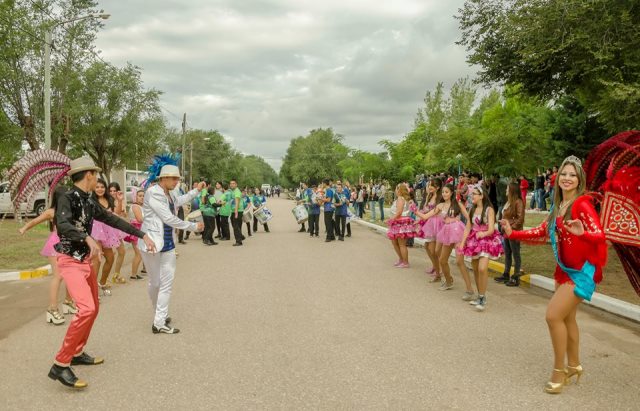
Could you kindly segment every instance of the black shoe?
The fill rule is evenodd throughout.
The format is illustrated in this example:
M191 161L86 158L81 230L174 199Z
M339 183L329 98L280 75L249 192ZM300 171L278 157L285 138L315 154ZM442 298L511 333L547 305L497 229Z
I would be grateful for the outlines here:
M210 245L218 245L218 242L213 241L213 243L212 241Z
M165 324L164 326L159 327L155 327L155 325L152 325L152 332L155 334L163 333L168 334L176 334L180 332L180 330L176 328L169 327Z
M221 237L220 233L219 235L216 235L215 238L220 239Z
M502 276L496 277L494 280L495 282L500 283L505 283L509 281L511 277L503 275Z
M247 239L246 238L243 234L242 239L243 241Z
M326 239L325 242L331 242L335 240L332 239Z
M271 231L269 229L265 229L265 232L268 233Z
M231 239L227 238L220 238L220 241L228 241Z
M342 236L341 236L337 239L340 241L344 241L344 237Z
M209 246L213 245L213 243L208 241L202 243L205 244L203 245Z
M507 282L504 284L508 287L519 287L520 283L520 280L518 276L514 276Z
M298 232L306 232L306 229L304 228L300 228L302 229L298 230Z
M56 380L60 382L64 385L70 387L78 389L82 389L87 387L87 383L83 381L78 379L75 375L71 367L64 367L54 364L50 370L48 376L51 380Z
M185 244L187 243L183 240L181 240L180 239L179 244Z
M241 242L237 242L233 244L234 248L236 246L241 246L244 244Z
M186 240L190 239L189 238L188 234L184 239Z
M71 363L71 365L95 365L102 364L105 360L102 358L97 357L97 358L92 357L84 352L78 356L72 358Z
M345 236L347 237L351 237L351 234L350 233Z

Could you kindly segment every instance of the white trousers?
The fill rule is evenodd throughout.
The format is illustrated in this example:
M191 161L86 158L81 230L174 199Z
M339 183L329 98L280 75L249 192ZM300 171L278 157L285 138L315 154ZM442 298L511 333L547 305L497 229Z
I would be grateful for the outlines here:
M171 250L166 252L161 252L154 254L141 252L142 257L149 279L148 288L148 292L154 311L154 326L159 327L164 326L168 313L170 297L175 274L176 264L176 257L175 250Z

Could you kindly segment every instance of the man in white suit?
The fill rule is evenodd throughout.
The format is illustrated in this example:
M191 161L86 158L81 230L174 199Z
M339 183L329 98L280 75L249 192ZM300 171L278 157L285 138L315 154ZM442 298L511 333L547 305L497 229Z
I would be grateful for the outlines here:
M152 328L153 333L177 334L179 330L170 326L171 319L167 316L172 286L175 274L176 261L174 229L178 229L190 231L203 231L203 223L193 223L181 220L176 215L176 209L189 202L198 195L204 186L204 182L199 183L197 187L184 195L177 197L173 191L180 180L180 175L178 167L173 165L165 165L158 176L156 184L147 189L144 199L143 208L144 218L142 228L151 238L155 244L157 253L148 252L146 245L142 241L138 243L149 278L148 291L155 313Z

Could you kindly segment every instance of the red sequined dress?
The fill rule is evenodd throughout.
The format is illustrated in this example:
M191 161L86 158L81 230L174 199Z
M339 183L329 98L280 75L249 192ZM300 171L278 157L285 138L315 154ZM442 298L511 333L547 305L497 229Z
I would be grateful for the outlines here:
M577 219L581 221L584 227L584 234L579 236L573 234L567 231L563 223L563 217L559 216L556 221L556 233L558 241L558 251L561 262L567 267L580 270L587 260L595 266L594 283L600 283L603 277L602 268L607 262L607 247L604 233L601 227L600 221L590 196L584 195L577 198L571 208L571 219ZM545 244L548 239L547 223L545 220L539 227L521 231L513 231L508 238L534 244ZM554 275L556 282L560 284L571 282L570 277L556 264Z

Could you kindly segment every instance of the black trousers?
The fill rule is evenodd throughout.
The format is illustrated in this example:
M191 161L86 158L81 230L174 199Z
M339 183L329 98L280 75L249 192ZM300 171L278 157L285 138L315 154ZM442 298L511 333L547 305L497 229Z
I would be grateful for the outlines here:
M336 222L336 235L341 238L345 237L346 219L346 215L337 215L335 216Z
M177 215L179 219L184 220L185 216L184 215L184 211L183 207L179 207ZM179 229L178 232L178 238L179 242L182 242L184 238L184 230ZM187 231L187 239L188 237L189 233Z
M251 227L251 223L247 222L246 225L249 237L250 236L252 235Z
M346 226L347 235L350 236L351 236L352 232L351 231L351 224L349 223L347 223Z
M230 239L229 216L220 216L220 225L218 226L221 231L221 238L228 240Z
M333 211L325 211L324 214L324 219L326 231L326 239L331 240L335 240L334 229Z
M340 231L339 217L334 211L334 220L333 224L335 233L335 236L339 237L341 236Z
M234 234L235 242L241 244L242 242L243 235L242 234L242 224L243 214L242 212L238 212L236 218L235 216L235 212L233 212L230 217L231 221L231 225L233 229Z
M512 259L515 264L514 271L514 276L520 276L521 262L520 241L506 239L504 240L505 256L505 270L503 274L505 277L510 276L510 272L512 264Z
M254 217L253 220L253 231L254 233L257 232L258 226L258 221L256 217ZM269 232L269 228L267 223L263 224L265 232Z
M221 222L221 218L222 218L219 214L215 216L216 224L218 231L218 236L221 237L222 237Z
M207 216L203 215L204 231L202 237L202 241L205 243L209 242L213 243L214 242L213 238L213 234L215 230L215 217L213 216Z
M309 225L309 232L313 235L319 236L319 219L320 215L318 214L310 214L309 217L308 221Z

